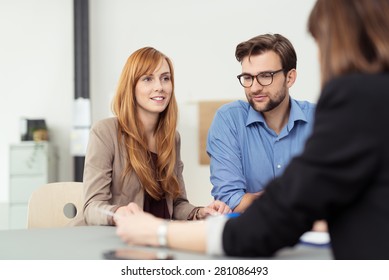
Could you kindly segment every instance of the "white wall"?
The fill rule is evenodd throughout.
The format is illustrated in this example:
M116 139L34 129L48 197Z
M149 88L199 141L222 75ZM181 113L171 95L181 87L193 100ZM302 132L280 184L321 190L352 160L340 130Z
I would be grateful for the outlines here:
M92 121L111 116L110 104L122 68L128 56L137 49L146 45L155 47L171 57L175 66L177 98L180 110L179 130L182 138L182 156L185 166L184 173L189 199L195 204L207 204L210 200L209 166L198 165L198 121L197 100L238 99L244 98L244 93L236 78L240 71L240 66L234 57L235 46L240 42L262 33L281 33L290 39L296 48L298 59L298 80L291 90L292 97L316 102L319 90L319 79L316 48L306 29L306 21L314 0L291 1L287 0L264 1L260 0L241 0L237 1L219 0L90 0L90 41ZM0 110L0 125L2 129L0 141L0 201L8 199L8 144L19 140L19 120L20 116L33 117L44 117L49 125L53 142L60 147L60 180L72 180L72 160L69 150L69 136L72 123L73 78L73 0L0 0L0 29L2 36L0 47L0 92L2 100Z
M73 72L73 1L67 0L0 0L0 102L0 201L8 201L9 144L20 141L19 121L21 117L34 118L44 118L50 129L50 138L59 148L59 180L67 180L72 177L72 159L69 154L69 136L72 123L72 111L74 91Z

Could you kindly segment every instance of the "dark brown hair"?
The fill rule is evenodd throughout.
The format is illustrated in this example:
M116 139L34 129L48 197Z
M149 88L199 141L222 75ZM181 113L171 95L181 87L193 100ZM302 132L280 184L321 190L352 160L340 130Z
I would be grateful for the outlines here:
M374 73L389 70L389 0L318 0L311 12L308 22L308 30L315 39L319 47L321 68L322 84L324 84L332 78L345 74L355 72Z
M280 58L284 72L285 74L292 69L296 69L297 61L297 56L293 46L289 40L283 36L279 34L264 34L252 38L249 40L241 43L237 45L235 53L236 59L241 63L245 57L250 56L261 54L267 51L274 51Z

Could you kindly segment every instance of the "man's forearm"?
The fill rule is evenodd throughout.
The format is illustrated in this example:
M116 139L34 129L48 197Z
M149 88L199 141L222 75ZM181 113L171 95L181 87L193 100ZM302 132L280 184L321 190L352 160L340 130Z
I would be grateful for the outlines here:
M240 203L234 208L233 212L243 212L251 205L253 201L259 197L262 193L263 192L259 192L255 193L248 193L244 194Z

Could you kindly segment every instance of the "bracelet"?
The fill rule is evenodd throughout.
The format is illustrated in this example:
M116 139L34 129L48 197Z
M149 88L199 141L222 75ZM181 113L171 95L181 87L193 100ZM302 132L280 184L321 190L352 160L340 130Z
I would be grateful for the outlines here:
M167 245L167 240L168 222L165 220L158 226L157 231L158 244L162 247L166 247Z

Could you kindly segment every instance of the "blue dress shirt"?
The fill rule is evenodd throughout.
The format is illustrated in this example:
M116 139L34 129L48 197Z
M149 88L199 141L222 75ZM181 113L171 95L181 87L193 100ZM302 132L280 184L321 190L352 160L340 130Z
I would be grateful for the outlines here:
M306 101L298 101L291 98L291 107L289 119L287 124L278 135L267 126L262 114L256 111L246 101L236 101L222 106L216 113L208 133L207 144L207 152L210 157L211 182L213 186L212 193L213 197L226 203L233 209L239 204L244 194L257 192L261 191L269 180L281 174L292 157L301 153L307 138L311 133L315 109L315 105Z

